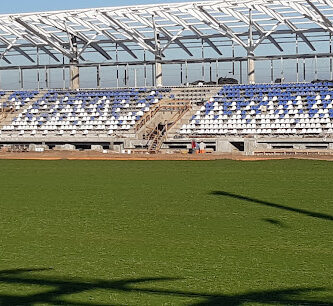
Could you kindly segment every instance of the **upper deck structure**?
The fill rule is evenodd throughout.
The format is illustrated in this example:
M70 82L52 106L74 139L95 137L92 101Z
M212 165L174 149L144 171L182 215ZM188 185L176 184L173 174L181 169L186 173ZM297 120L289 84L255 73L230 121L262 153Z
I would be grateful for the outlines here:
M64 11L58 11L0 15L0 49L1 69L36 69L45 68L49 69L63 67L70 69L70 88L79 88L79 67L96 67L98 80L100 66L152 65L154 72L155 86L163 85L163 64L178 63L182 65L192 63L247 62L247 83L255 83L255 60L269 60L315 58L323 57L332 58L333 0L295 0L291 1L277 0L238 0L236 1L205 1L150 5L96 8ZM46 54L50 59L50 63L41 63L40 57ZM255 52L261 47L265 48L265 52ZM86 59L95 52L94 60ZM332 60L330 59L330 72L332 76ZM301 69L297 64L297 78ZM23 72L20 83L23 88Z

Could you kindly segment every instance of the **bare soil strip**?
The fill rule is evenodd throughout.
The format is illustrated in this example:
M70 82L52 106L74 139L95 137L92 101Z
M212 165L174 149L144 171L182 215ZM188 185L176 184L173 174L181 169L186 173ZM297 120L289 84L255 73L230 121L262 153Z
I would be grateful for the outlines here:
M0 152L0 159L15 160L181 160L220 160L224 159L233 160L247 161L270 160L297 159L324 160L333 161L333 155L319 155L315 154L311 155L273 155L249 156L237 154L170 154L123 154L111 153L105 154L97 152L92 152L84 151L78 152L51 151L42 153L34 152L24 152L20 153L6 152Z

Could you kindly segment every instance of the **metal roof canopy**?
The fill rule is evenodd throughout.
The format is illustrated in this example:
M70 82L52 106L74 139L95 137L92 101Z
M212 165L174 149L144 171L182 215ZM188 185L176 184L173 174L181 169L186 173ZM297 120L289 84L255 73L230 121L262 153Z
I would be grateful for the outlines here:
M290 41L295 41L297 37L302 40L309 50L316 51L311 33L320 33L327 36L333 34L333 0L296 0L292 1L280 0L233 0L231 1L210 1L119 7L96 8L76 10L0 15L0 59L11 65L9 55L21 55L33 63L37 60L27 52L32 48L36 48L60 63L59 55L65 56L73 63L78 63L78 59L84 60L84 53L92 50L110 61L116 61L106 49L107 45L113 44L131 56L134 60L138 60L137 50L142 49L153 54L158 63L162 63L167 49L176 47L184 51L184 55L192 57L193 39L204 43L214 50L219 57L223 56L223 51L216 41L222 39L230 42L230 46L242 46L247 52L249 58L253 58L255 49L267 39L279 52L283 52L283 46L279 39L279 35L290 35Z

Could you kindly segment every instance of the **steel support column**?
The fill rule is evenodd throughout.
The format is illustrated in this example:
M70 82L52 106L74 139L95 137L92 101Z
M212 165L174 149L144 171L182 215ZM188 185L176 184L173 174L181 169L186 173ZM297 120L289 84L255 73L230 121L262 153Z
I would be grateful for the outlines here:
M253 28L252 13L252 9L249 9L249 34L248 41L247 56L248 76L248 83L250 84L254 84L255 82L255 68L254 53L253 34Z
M154 17L153 15L152 18L154 31L155 43L155 86L160 87L164 86L163 85L163 81L162 62L162 53L160 39L160 35L157 30Z
M24 80L23 69L19 68L19 77L20 89L23 90L24 86Z
M99 65L98 64L96 72L97 84L97 88L100 88L101 86L101 81L100 70L101 66Z
M41 70L37 69L37 88L39 92L40 89L40 71ZM37 59L37 66L41 65L40 64L39 52L39 48L37 46L37 50L35 51L37 51L36 55Z
M71 89L75 90L80 88L80 78L79 69L78 64L79 66L78 51L78 47L76 37L71 37L71 43L72 51L74 55L74 58L71 58L70 61L70 89Z

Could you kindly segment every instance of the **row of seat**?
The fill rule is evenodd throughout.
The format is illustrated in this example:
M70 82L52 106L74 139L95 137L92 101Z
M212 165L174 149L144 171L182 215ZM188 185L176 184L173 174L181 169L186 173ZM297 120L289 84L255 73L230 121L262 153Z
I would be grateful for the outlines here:
M248 135L259 134L275 135L288 134L307 134L312 135L332 133L333 111L333 83L326 82L314 84L310 83L291 84L280 84L228 85L221 88L215 97L210 99L195 113L187 124L183 124L179 132L182 135L220 135L224 133L229 134L244 134Z
M24 106L24 109L14 118L10 124L3 126L2 131L2 135L24 136L54 133L58 135L62 135L68 132L73 135L80 133L87 135L92 132L97 131L105 131L110 134L114 133L127 133L132 132L136 123L144 114L150 110L151 106L159 102L170 91L166 89L161 90L141 88L142 89L128 89L104 91L49 91L41 98L36 101L31 102L27 100L30 104ZM11 99L9 102L16 106L16 99Z

